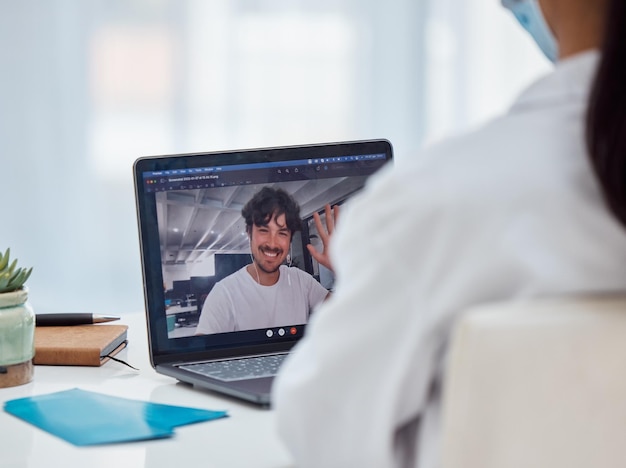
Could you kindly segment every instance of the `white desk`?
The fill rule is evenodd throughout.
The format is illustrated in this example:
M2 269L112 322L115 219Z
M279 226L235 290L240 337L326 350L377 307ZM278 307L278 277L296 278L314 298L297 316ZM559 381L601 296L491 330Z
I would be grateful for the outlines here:
M0 402L74 388L94 391L116 396L160 403L228 411L228 418L176 428L173 438L111 445L86 447L76 447L12 416L2 410L0 416L0 467L9 468L62 466L66 468L107 468L111 467L182 468L193 466L212 467L263 467L282 468L293 466L290 457L275 432L273 412L188 386L156 373L149 364L146 332L143 313L124 314L120 323L129 325L129 346L117 356L141 370L135 371L113 360L98 368L54 366L36 366L34 380L26 385L0 389Z

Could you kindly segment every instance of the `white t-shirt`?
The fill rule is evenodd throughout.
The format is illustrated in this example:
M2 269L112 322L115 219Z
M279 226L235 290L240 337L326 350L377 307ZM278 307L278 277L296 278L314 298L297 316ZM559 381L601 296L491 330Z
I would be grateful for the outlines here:
M205 301L196 331L197 334L208 334L302 324L307 322L311 310L326 298L328 291L309 274L297 268L292 268L282 265L278 282L271 286L263 286L258 284L247 271L246 266L215 284Z

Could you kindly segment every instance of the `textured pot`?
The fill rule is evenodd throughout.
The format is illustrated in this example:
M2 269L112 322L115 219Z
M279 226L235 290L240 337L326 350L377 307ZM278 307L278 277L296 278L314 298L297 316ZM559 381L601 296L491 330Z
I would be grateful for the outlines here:
M24 287L16 291L4 293L0 293L0 388L20 385L30 382L33 377L34 338L35 320L33 309L28 302L28 289Z

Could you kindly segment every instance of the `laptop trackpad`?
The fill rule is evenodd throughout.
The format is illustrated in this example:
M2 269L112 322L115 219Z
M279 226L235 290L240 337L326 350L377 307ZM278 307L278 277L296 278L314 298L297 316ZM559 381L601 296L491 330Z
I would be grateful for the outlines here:
M244 380L229 382L228 386L232 388L241 390L247 393L251 392L261 394L270 394L272 385L274 378L272 377L263 377L254 379Z

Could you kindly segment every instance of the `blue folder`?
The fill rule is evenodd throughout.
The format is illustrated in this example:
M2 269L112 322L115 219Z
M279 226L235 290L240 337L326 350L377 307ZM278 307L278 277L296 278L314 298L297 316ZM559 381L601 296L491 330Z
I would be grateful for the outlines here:
M70 390L7 401L4 406L5 411L77 446L146 440L173 436L175 427L226 417L227 412L160 404L111 396L79 389Z

